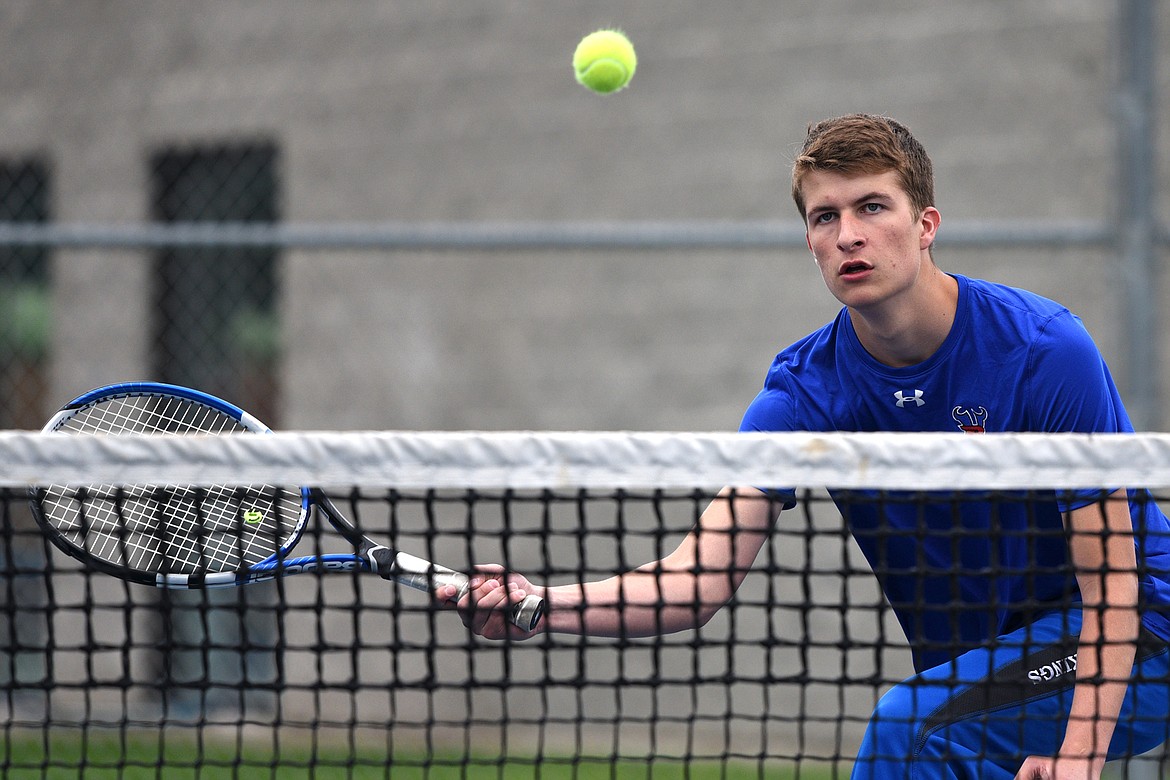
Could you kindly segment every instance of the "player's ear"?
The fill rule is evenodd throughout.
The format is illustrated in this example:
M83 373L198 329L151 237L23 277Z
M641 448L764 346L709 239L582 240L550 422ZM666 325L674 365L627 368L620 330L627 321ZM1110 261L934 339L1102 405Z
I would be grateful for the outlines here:
M930 206L925 208L919 220L920 230L920 249L927 249L933 245L939 227L941 222L941 214L936 208Z

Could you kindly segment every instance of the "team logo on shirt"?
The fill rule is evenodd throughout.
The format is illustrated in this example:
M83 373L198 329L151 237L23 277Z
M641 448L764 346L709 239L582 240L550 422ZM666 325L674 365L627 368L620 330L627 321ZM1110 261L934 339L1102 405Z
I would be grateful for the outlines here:
M915 407L921 407L926 403L923 399L924 391L920 389L914 389L910 395L907 395L905 391L901 390L896 391L893 395L896 400L896 406L904 409L907 403L913 403Z
M967 433L985 433L988 411L982 406L973 409L961 406L955 406L952 411L952 416L961 430Z

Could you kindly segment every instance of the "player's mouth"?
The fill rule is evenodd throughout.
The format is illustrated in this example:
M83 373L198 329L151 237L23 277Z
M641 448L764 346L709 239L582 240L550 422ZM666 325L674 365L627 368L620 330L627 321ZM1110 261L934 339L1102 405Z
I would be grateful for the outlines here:
M839 268L839 276L843 278L850 279L860 278L863 275L872 270L872 266L864 261L849 261L842 264Z

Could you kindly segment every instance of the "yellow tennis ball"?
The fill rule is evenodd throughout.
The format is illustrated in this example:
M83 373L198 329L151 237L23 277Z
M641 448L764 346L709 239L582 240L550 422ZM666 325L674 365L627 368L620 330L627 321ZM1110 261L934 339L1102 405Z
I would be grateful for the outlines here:
M606 94L620 90L628 84L636 69L636 54L633 46L625 34L617 30L599 30L582 39L573 54L573 66L578 82L597 93Z

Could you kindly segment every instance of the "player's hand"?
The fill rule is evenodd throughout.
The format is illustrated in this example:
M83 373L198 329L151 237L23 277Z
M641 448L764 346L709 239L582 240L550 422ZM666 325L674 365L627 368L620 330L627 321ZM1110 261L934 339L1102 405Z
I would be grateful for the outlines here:
M1015 776L1016 780L1099 780L1101 772L1100 763L1090 758L1079 758L1030 756L1024 762Z
M444 608L457 608L464 625L474 633L489 639L524 639L532 637L542 630L543 621L530 633L514 625L509 618L510 607L523 601L530 594L543 595L542 589L536 587L523 575L507 571L501 566L494 564L475 566L475 571L470 574L470 590L456 603L457 589L450 585L437 588L434 595Z

